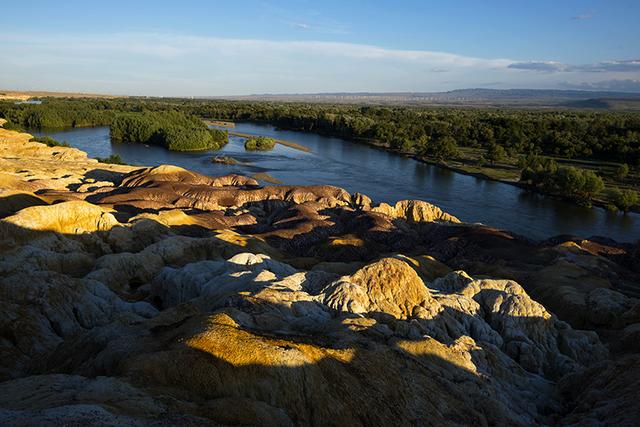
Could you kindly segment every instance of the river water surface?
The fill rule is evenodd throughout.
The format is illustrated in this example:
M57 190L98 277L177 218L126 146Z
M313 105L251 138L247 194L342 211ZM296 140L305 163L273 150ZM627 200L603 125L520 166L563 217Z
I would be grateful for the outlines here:
M259 134L297 143L310 148L310 153L277 144L274 150L267 152L245 152L242 137L230 137L230 143L219 151L188 153L171 152L160 147L111 142L108 127L81 128L61 131L31 132L37 135L48 135L87 152L90 157L105 157L116 153L127 163L145 165L173 164L208 175L235 173L246 175L265 172L286 184L295 185L327 184L341 187L351 192L362 192L378 202L393 202L404 199L419 199L433 203L464 221L481 223L507 229L532 238L542 239L561 234L572 234L584 237L599 235L622 241L633 241L640 238L640 215L613 213L597 208L584 208L546 196L525 191L515 186L481 179L447 170L366 145L308 133L279 130L269 125L237 122L235 131L248 134ZM228 165L211 163L211 158L217 155L230 156L248 165Z

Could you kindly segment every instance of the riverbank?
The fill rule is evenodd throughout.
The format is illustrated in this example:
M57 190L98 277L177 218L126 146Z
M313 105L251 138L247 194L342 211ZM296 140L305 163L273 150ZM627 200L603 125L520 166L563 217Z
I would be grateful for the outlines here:
M398 152L401 154L414 159L414 160L440 167L462 174L475 177L475 178L493 181L514 186L524 190L563 200L572 203L582 205L571 198L556 194L543 191L539 188L520 181L519 177L520 171L517 172L517 176L503 177L498 177L490 173L474 171L475 167L463 164L458 162L458 164L450 161L439 161L410 153ZM614 206L612 199L596 198L592 198L588 201L592 206L604 209L611 212L611 206ZM628 212L640 213L640 205L629 208ZM481 167L482 170L499 170L485 167ZM608 187L603 192L611 191Z
M520 169L511 164L499 162L493 165L478 166L475 158L467 163L459 160L437 160L425 156L421 156L409 151L395 149L382 142L361 138L357 138L350 141L361 143L380 149L410 158L420 162L428 164L468 176L509 185L528 191L568 202L581 206L585 206L574 199L557 194L543 191L541 189L520 181ZM565 166L579 167L586 164L592 165L590 169L594 169L593 165L598 163L544 156L552 159ZM589 200L591 205L610 212L614 202L609 198L593 198ZM627 212L640 213L640 205L631 207ZM601 194L612 190L609 182ZM468 152L474 149L459 149ZM478 158L483 153L476 153ZM629 187L636 191L637 187ZM478 152L483 150L473 150Z
M208 126L222 127L227 128L234 128L236 123L228 121L212 120L203 119L204 123Z
M240 138L231 138L231 142L217 152L187 153L170 152L161 147L110 143L108 127L89 129L71 129L57 133L34 133L52 137L88 152L91 157L106 157L117 153L126 163L156 165L170 163L205 174L235 173L248 176L258 172L266 172L284 183L302 185L328 184L345 187L351 191L370 195L375 200L390 203L399 199L422 199L443 207L460 218L504 228L537 239L545 239L560 234L571 234L581 236L606 236L621 241L632 241L640 237L640 217L636 214L623 215L598 209L586 209L551 197L541 196L515 186L458 173L366 144L352 143L336 138L329 138L313 133L293 132L255 123L238 122L236 130L250 135L263 135L278 139L299 142L311 148L312 153L307 154L298 150L277 149L271 152L246 152ZM211 160L214 155L232 157L250 165L213 165Z
M543 191L539 188L527 184L520 181L520 169L512 164L497 161L494 165L486 164L479 166L476 159L482 156L484 150L461 148L460 150L466 153L468 158L453 160L437 160L424 156L420 156L412 152L390 148L388 144L374 140L362 138L350 138L349 141L368 145L386 151L407 157L418 161L468 176L509 185L528 191L565 201L580 206L585 206L569 197ZM579 160L549 157L564 166L570 166L598 171L603 167L612 168L612 164L605 162L581 161ZM590 198L591 205L609 211L614 204L610 197ZM605 180L606 186L601 195L607 195L613 190L614 186L609 180ZM630 207L629 212L640 213L640 204ZM337 137L330 133L322 132L307 132L309 133L332 137ZM620 188L628 188L638 192L637 186L624 186ZM472 157L467 153L475 151ZM306 131L295 130L301 133ZM267 122L260 122L266 124L271 124ZM607 173L612 173L610 169Z
M475 172L467 167L453 164L443 161L438 161L422 156L420 156L410 153L397 152L400 154L420 162L432 165L465 175L474 177L480 179L496 182L513 186L529 191L575 204L576 200L556 194L542 191L538 188L523 182L516 178L499 178L483 172ZM591 205L609 211L609 206L613 205L611 201L600 199L590 199ZM629 212L640 212L640 207L636 206L629 209Z

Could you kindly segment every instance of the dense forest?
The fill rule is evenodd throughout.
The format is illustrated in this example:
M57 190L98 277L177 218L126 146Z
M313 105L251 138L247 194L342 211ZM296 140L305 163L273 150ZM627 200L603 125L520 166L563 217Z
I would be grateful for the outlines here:
M237 121L256 121L272 123L282 128L309 131L352 139L371 139L397 149L417 152L448 153L456 147L488 148L499 144L511 157L520 154L541 154L565 157L623 162L636 167L640 166L640 113L570 111L462 109L449 108L387 107L314 104L166 99L125 98L120 99L78 100L51 99L40 105L15 104L8 102L0 103L0 116L15 124L30 128L111 125L120 112L178 111L199 117Z
M188 151L214 149L218 149L228 142L228 136L226 132L218 129L210 129L197 117L174 111L166 111L154 112L146 111L138 113L117 113L111 124L110 130L111 138L115 141L135 142L159 145L173 151Z
M117 140L158 144L173 150L219 148L228 139L225 132L214 130L208 131L201 119L265 122L287 129L312 132L366 142L441 162L452 159L461 159L460 150L476 151L471 161L479 165L490 164L493 170L500 163L516 170L522 182L542 192L558 194L584 203L596 198L605 185L597 174L612 166L599 167L606 164L620 165L616 172L606 172L615 186L608 185L606 200L625 210L637 199L635 192L640 164L640 113L559 110L473 109L313 104L300 103L142 98L118 98L114 99L47 99L40 105L17 104L0 101L0 117L6 118L11 126L30 128L110 125L112 137ZM546 158L575 161L579 167L567 167L542 161ZM582 168L582 163L596 163L595 172ZM617 184L627 188L619 191Z
M391 147L416 152L448 153L453 149L452 145L477 148L488 148L494 145L502 146L509 155L524 154L543 154L574 158L612 160L640 166L640 113L600 113L565 111L537 111L453 109L431 109L400 107L363 107L261 103L213 103L201 105L193 110L198 115L230 120L265 121L284 128L323 133L351 139L363 138L379 141Z

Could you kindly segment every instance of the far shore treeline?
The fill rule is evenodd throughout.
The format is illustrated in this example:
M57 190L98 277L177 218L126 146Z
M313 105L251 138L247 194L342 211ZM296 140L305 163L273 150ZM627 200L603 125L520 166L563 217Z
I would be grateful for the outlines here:
M455 169L506 181L520 180L522 184L542 192L556 194L584 203L595 201L626 209L637 204L636 190L640 187L640 113L573 110L537 110L421 107L417 106L372 106L269 102L151 98L81 99L49 98L39 105L0 102L0 116L8 120L7 126L30 128L53 128L110 125L113 140L161 145L171 150L197 150L221 148L229 138L226 132L207 128L202 119L215 120L264 122L286 129L297 130L361 141L444 164ZM548 163L549 158L566 165Z

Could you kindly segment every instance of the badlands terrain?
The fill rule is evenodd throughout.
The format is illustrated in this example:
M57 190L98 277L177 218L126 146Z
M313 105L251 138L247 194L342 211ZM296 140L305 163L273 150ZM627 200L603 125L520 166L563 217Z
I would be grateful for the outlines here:
M209 177L168 165L150 168L102 164L76 149L41 145L25 134L0 128L0 426L89 425L114 426L221 425L634 425L640 418L640 249L604 239L584 240L568 236L538 242L479 224L467 224L423 201L400 201L392 207L332 186L263 186L244 176Z

